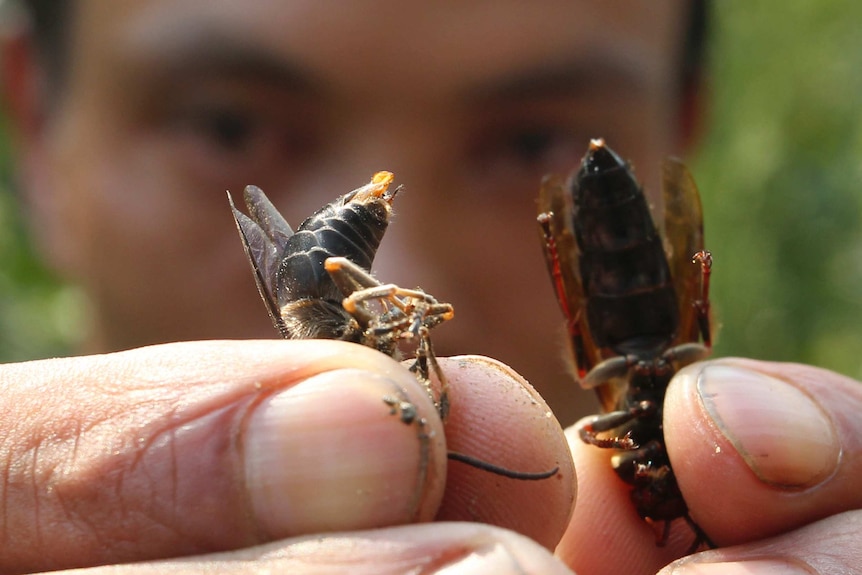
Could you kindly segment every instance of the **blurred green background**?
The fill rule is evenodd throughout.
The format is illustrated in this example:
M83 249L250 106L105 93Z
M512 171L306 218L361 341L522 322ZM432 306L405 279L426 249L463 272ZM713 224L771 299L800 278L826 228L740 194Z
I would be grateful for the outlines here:
M862 171L862 3L850 1L796 0L780 4L717 0L712 7L710 47L709 110L706 134L699 156L688 162L699 184L704 203L707 242L715 257L713 300L720 325L716 354L813 363L862 379ZM73 288L58 284L33 256L9 189L11 176L8 150L0 137L0 361L20 360L69 353L83 318L80 298Z
M715 2L712 43L712 108L707 138L692 168L703 196L707 242L715 257L714 298L719 321L718 354L813 363L862 379L862 115L862 3L850 1L796 0L782 3Z
M15 198L10 190L12 169L8 144L5 137L0 137L0 362L6 362L69 354L75 346L77 334L83 333L80 328L85 320L82 309L83 299L75 288L61 284L50 274L36 257L28 240Z

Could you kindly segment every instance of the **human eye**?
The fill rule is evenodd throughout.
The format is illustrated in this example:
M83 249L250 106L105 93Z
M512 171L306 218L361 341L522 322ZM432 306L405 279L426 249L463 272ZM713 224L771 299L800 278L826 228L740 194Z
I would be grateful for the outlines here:
M261 122L254 114L247 110L227 106L217 107L213 106L190 110L182 120L179 127L188 130L188 136L199 139L199 144L207 148L209 152L215 155L232 156L239 156L248 155L255 146L255 140L261 138Z
M524 126L513 129L508 133L501 134L497 160L507 162L518 170L523 170L531 172L547 171L562 161L570 161L572 152L576 151L577 143L583 138L583 134L560 126L538 125L536 126Z
M624 105L607 94L600 93L589 96L569 96L541 98L531 102L507 104L476 114L477 119L472 126L472 142L469 147L469 170L473 189L498 196L505 193L512 197L521 197L525 194L534 194L542 177L548 174L567 175L577 168L590 140L594 138L604 138L611 142L635 142L643 140L644 127L648 125L642 109L635 105Z
M200 98L189 98L176 105L169 116L167 135L176 154L173 160L194 177L201 181L238 185L277 179L281 173L294 167L307 158L317 146L316 129L309 116L285 105L283 100L253 94L229 95L206 93Z
M470 171L474 189L486 190L495 195L503 193L520 194L528 188L532 192L543 175L551 172L566 173L571 170L589 138L588 131L565 122L537 122L531 121L513 122L504 120L486 127L471 147L470 158Z

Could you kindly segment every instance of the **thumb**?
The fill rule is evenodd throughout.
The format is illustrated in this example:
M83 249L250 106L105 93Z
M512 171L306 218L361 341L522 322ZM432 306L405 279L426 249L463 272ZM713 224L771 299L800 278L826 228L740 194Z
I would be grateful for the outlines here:
M696 364L681 370L669 388L665 405L664 433L675 473L693 518L721 547L779 534L840 512L862 507L862 492L858 488L858 478L862 470L862 424L858 415L862 409L862 387L858 382L826 370L798 364L784 364L735 359Z
M0 570L7 572L82 566L231 549L303 533L368 528L433 519L443 494L446 452L442 427L424 390L407 370L373 349L331 341L250 341L168 344L102 356L61 359L0 366L0 417L4 544L0 550ZM383 400L384 395L411 402L428 421L423 431L414 423L406 426Z

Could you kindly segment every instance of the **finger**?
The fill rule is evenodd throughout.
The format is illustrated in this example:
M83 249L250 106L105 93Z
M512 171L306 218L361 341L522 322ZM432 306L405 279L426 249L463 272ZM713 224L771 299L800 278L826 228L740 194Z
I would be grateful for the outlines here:
M578 477L578 500L568 527L555 553L568 566L578 573L625 573L629 575L654 574L662 567L683 555L695 537L683 520L673 521L669 539L664 546L657 546L657 529L640 518L630 497L631 487L621 480L611 466L610 457L616 451L588 445L580 439L577 424L566 430Z
M324 537L291 539L229 553L144 564L131 564L75 571L79 575L112 575L157 573L163 575L195 574L209 572L234 574L270 572L296 574L344 573L378 575L410 573L446 573L450 575L488 574L505 575L562 575L571 573L544 548L525 537L486 525L462 523L435 523L375 530L366 532L335 534Z
M391 525L432 519L442 498L445 452L443 433L426 393L406 369L379 353L353 344L313 341L252 341L170 344L102 356L53 360L0 366L2 450L4 546L0 550L0 565L4 571L26 571L163 557L235 548L290 535ZM385 394L413 402L428 422L426 430L402 423L382 399Z
M669 388L665 406L665 432L670 458L692 515L717 544L729 545L782 533L833 514L862 507L862 492L857 487L862 468L862 388L858 382L828 371L804 365L771 363L734 359L695 364L681 371Z
M854 487L860 472L860 423L857 415L862 407L862 390L859 383L825 370L794 364L773 364L743 360L721 360L687 367L680 372L669 387L664 405L664 434L673 468L693 518L716 543L723 545L756 540L792 529L845 510L860 508L860 493ZM578 572L651 573L684 553L694 537L684 521L675 520L667 547L656 548L652 528L638 517L629 498L630 488L618 479L609 464L610 451L585 446L573 428L568 431L579 478L579 502L557 554ZM595 548L613 549L612 553L595 554Z
M445 427L449 449L519 472L538 472L559 469L552 477L540 480L525 480L502 477L455 461L449 462L446 494L437 518L441 520L485 522L517 531L552 549L556 545L565 529L575 498L577 485L569 449L560 425L545 402L529 384L509 367L487 357L463 356L439 360L449 381L451 406Z
M821 520L804 527L776 537L748 544L699 553L683 559L662 570L659 575L813 575L842 575L859 573L862 562L862 548L859 544L859 535L862 530L862 511L851 511Z

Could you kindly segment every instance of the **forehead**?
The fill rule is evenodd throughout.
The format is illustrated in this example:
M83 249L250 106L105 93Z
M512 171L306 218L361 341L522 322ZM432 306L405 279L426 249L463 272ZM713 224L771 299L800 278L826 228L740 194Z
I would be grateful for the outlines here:
M687 7L682 0L607 1L597 2L572 0L532 2L510 1L414 2L402 0L378 0L326 2L311 0L247 0L243 2L202 2L195 0L81 0L78 4L75 49L81 67L91 60L146 61L163 65L215 51L248 52L291 63L311 80L332 89L364 87L369 96L391 90L420 92L424 97L437 98L507 76L513 70L529 70L534 75L566 68L590 77L599 76L625 82L662 81L675 72Z

